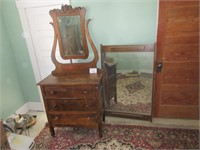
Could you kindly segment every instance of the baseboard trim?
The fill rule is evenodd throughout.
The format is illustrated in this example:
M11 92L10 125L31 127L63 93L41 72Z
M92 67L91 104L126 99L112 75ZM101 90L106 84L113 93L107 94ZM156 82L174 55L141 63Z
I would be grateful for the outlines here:
M30 112L30 110L37 111L44 111L44 110L43 106L41 102L28 102L28 107Z
M199 129L200 120L199 122L199 120L185 119L174 119L158 118L153 118L153 123L159 125L164 125L174 127L189 128Z
M28 112L29 111L28 104L29 103L26 103L20 107L15 113L18 114L24 114Z
M41 102L28 102L26 103L19 108L15 113L18 114L25 114L29 111L44 111L44 109ZM10 117L14 117L16 115L14 113L10 115Z

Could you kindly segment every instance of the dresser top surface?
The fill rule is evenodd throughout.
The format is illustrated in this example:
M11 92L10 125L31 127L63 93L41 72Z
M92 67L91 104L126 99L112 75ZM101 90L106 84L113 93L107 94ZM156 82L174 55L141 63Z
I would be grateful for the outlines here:
M98 74L82 75L77 75L69 76L71 75L65 76L58 76L50 75L48 76L37 84L38 85L98 85L100 82L101 78L101 74L99 72Z

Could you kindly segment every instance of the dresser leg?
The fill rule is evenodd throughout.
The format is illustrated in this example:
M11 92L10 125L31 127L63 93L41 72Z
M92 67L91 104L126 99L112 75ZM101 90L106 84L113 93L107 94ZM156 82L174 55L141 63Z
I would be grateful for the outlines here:
M54 127L48 122L46 122L45 126L48 127L49 127L51 136L54 136L55 134Z
M50 132L52 137L56 136L55 135L54 127L53 126L49 124L49 126Z
M102 124L99 124L98 126L99 134L99 138L102 138Z

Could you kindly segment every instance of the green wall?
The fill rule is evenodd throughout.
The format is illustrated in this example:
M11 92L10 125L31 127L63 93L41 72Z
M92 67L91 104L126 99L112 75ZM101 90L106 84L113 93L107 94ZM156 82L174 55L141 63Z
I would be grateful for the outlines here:
M22 105L25 103L25 98L24 100L23 92L20 85L20 81L17 69L15 56L13 55L13 51L11 45L11 44L4 26L2 18L2 12L1 13L0 24L1 42L0 46L1 50L0 52L1 60L0 58L1 64L1 69L0 76L1 82L0 80L1 92L1 99L0 97L1 103L1 113L0 118L4 118L11 114L16 110ZM2 10L2 6L1 9Z
M38 93L36 84L29 56L27 47L25 41L22 37L22 28L17 8L14 0L1 0L0 2L1 10L0 8L1 14L1 45L0 43L1 51L1 73L0 71L1 79L1 106L0 104L1 109L1 113L0 118L4 118L9 116L18 109L25 103L31 101L31 102L40 101L39 93Z
M93 40L98 50L100 50L100 44L106 45L110 45L137 44L153 44L156 42L157 14L158 0L83 0L71 0L71 5L74 7L81 6L86 8L86 18L91 18L92 20L89 25L89 30ZM137 60L144 60L146 57L146 62L142 61L138 62L140 63L150 64L149 66L145 65L148 68L152 68L152 54L147 54L145 55L137 56ZM132 62L128 61L124 61L124 64L121 66L127 66ZM144 66L143 64L139 66ZM100 64L97 65L100 67Z
M136 71L139 72L153 73L153 68L154 52L110 52L106 54L107 57L112 58L115 63L117 63L117 72L125 73L130 72Z

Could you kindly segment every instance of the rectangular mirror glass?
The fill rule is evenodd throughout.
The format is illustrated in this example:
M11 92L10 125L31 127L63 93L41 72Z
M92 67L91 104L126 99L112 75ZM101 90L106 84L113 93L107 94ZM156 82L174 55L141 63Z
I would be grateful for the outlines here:
M57 19L61 36L61 40L63 49L63 52L64 56L77 55L84 55L83 41L82 36L80 24L80 16L76 15L78 16L58 16Z
M116 100L114 96L111 100L108 97L109 102L105 102L105 109L108 111L126 113L133 113L138 114L151 115L152 99L153 76L153 68L154 52L105 52L105 56L104 60L105 68L108 72L107 73L106 83L108 88L105 88L108 90L107 93L115 92L112 88L115 88L114 78L113 77L115 72L116 72Z

